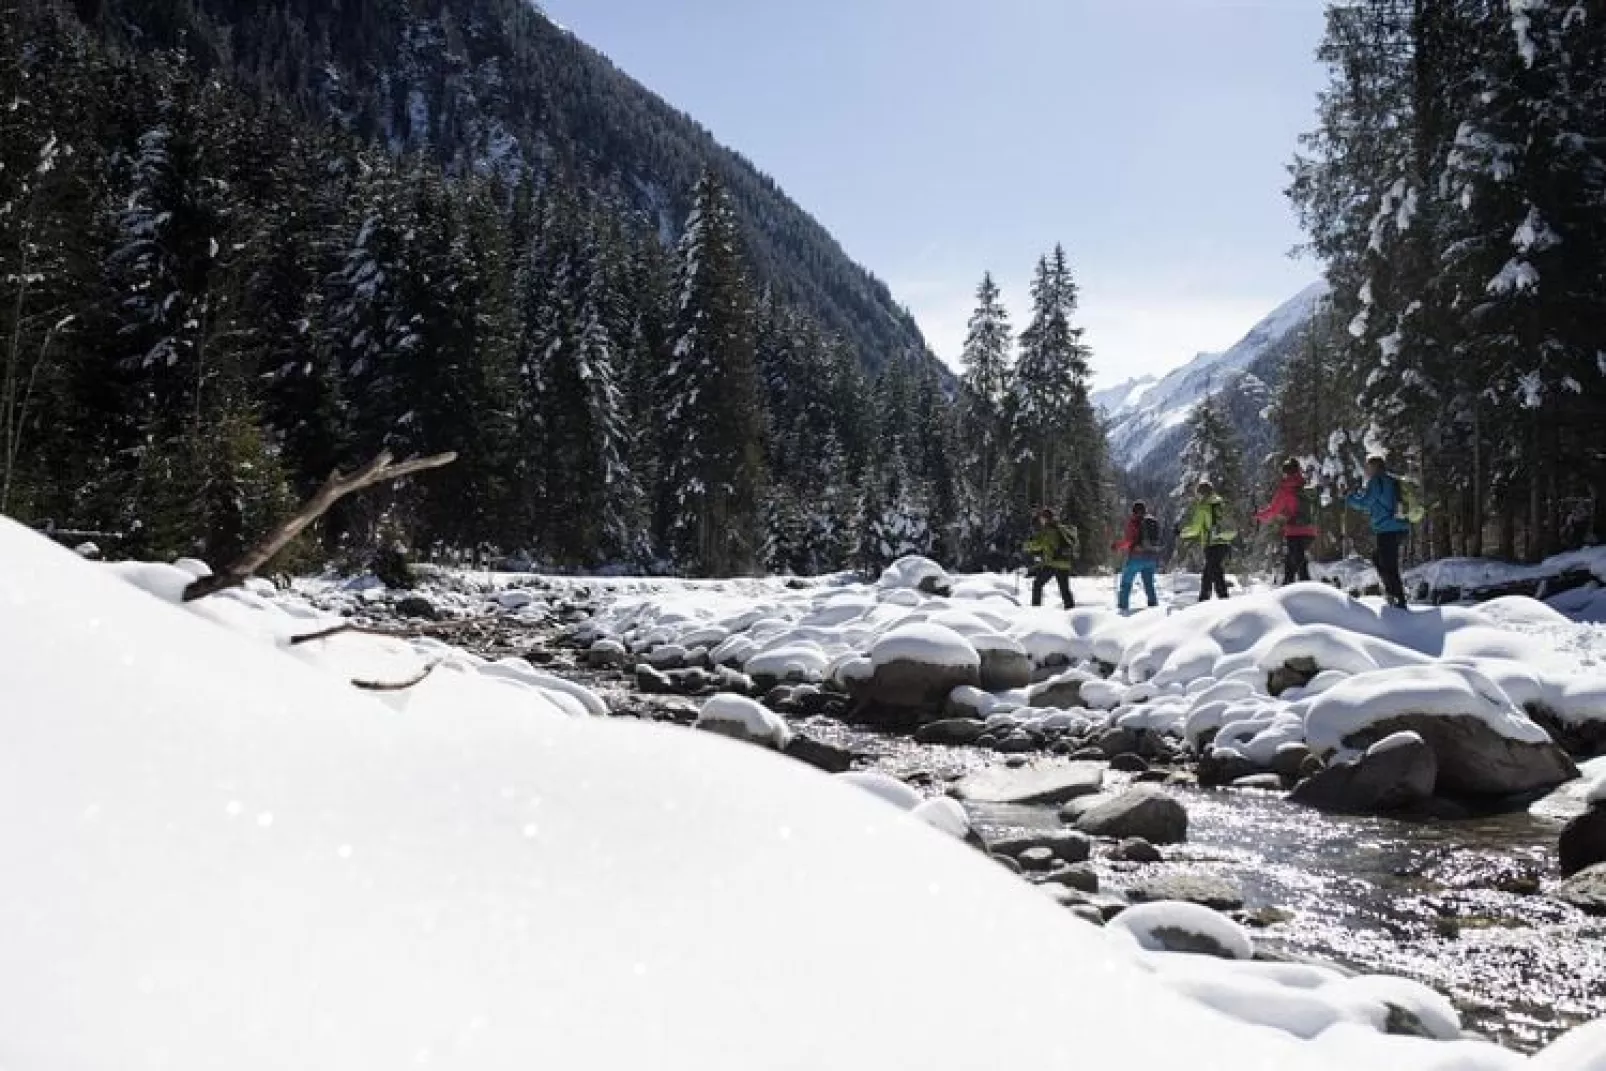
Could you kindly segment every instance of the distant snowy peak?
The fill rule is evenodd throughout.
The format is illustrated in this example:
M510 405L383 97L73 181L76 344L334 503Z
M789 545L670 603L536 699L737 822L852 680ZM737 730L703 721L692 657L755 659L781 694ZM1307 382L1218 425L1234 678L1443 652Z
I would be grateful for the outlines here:
M1326 282L1315 283L1275 310L1230 349L1221 353L1202 353L1157 381L1148 376L1096 394L1094 398L1110 422L1109 436L1115 462L1128 469L1142 463L1171 440L1201 400L1282 347L1307 327L1328 291Z
M1091 396L1091 401L1098 410L1108 416L1113 415L1132 406L1160 380L1156 376L1149 375L1125 381L1117 386L1094 392Z

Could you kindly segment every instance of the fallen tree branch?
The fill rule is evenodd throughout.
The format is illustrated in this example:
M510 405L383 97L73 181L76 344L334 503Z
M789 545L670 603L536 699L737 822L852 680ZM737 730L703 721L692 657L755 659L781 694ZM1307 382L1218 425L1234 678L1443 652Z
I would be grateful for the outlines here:
M351 682L354 687L363 690L379 692L398 692L412 688L427 678L440 663L433 662L428 664L415 676L406 680L397 682L378 682L355 679Z
M194 581L184 590L183 601L193 601L242 584L261 568L342 498L371 486L446 466L456 460L457 455L452 452L395 463L389 451L383 451L360 470L346 476L337 470L300 510L266 535L237 559L218 573Z
M352 634L404 640L430 637L496 621L494 614L480 617L426 624L404 629L387 629L348 621L306 634L292 635L287 642L291 647L316 642L346 634Z
M345 633L370 634L374 631L352 622L345 622L340 624L309 633L293 635L287 640L290 647L325 640Z

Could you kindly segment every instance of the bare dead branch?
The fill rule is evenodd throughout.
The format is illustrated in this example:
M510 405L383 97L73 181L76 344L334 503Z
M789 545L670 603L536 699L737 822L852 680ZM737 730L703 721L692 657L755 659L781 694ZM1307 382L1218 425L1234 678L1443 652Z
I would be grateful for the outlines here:
M362 690L380 692L397 692L409 689L424 681L434 670L440 662L433 662L425 665L423 669L413 677L402 681L394 682L378 682L355 679L351 682L354 687Z
M252 576L343 497L372 486L446 466L457 459L456 453L452 452L395 463L389 451L383 451L363 468L347 476L337 470L299 511L265 536L238 558L218 573L192 582L184 591L183 602L193 601L239 585Z
M370 631L363 626L350 622L346 622L310 633L293 635L287 640L290 647L324 640L339 635L349 633L365 634Z
M390 629L350 622L345 622L309 633L290 636L288 642L291 647L316 642L346 634L363 635L402 640L424 638L470 628L498 620L493 615L451 621L426 624L403 629Z

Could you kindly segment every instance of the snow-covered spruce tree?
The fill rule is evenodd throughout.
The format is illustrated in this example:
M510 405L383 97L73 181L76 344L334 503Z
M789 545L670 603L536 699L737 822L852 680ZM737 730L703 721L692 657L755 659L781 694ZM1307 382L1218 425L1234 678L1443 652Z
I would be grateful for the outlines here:
M1322 56L1334 70L1334 86L1322 97L1321 122L1295 167L1294 197L1333 285L1335 309L1353 330L1337 379L1352 384L1359 406L1354 423L1330 427L1330 440L1345 454L1389 447L1397 467L1416 469L1430 507L1429 522L1420 529L1423 553L1479 553L1493 523L1502 553L1540 555L1606 526L1606 462L1585 441L1600 416L1598 354L1606 343L1598 309L1601 271L1601 135L1602 12L1588 4L1526 2L1500 6L1460 0L1436 4L1373 1L1333 8ZM1333 456L1325 463L1353 474L1353 460Z
M1024 508L1041 504L1057 507L1065 522L1089 533L1104 522L1107 503L1102 431L1088 396L1089 352L1082 340L1083 329L1073 325L1079 295L1061 246L1051 254L1039 260L1031 289L1033 305L1032 319L1020 337L1020 353L1010 397L1012 451L1016 467L1017 500ZM1084 554L1091 556L1096 539L1083 539Z
M1459 209L1446 247L1447 275L1455 283L1456 309L1469 329L1454 341L1464 377L1473 465L1477 477L1486 477L1487 495L1505 514L1526 517L1531 553L1541 557L1560 545L1564 504L1593 494L1567 460L1592 453L1585 428L1595 427L1605 413L1599 399L1606 377L1599 355L1605 338L1606 296L1600 282L1605 264L1606 157L1601 141L1606 9L1590 13L1583 4L1513 4L1510 20L1467 20L1479 59L1446 168L1446 192ZM1485 479L1476 480L1469 505L1475 516L1483 516Z
M680 244L675 338L671 358L661 380L663 472L660 499L666 541L681 568L699 575L743 574L754 569L762 552L761 496L763 481L760 402L753 352L751 297L740 256L737 223L724 190L710 171L699 180L693 209Z
M976 563L994 562L1007 551L999 543L1011 505L1008 475L1008 432L1006 407L1013 375L1013 335L999 289L988 272L977 289L977 306L970 320L961 359L962 371L958 413L966 513L962 542L966 560Z
M1214 392L1198 404L1188 418L1188 438L1182 457L1183 475L1173 495L1181 501L1191 500L1199 483L1208 480L1233 510L1240 512L1244 489L1242 478L1242 448L1232 424L1225 413L1223 399Z

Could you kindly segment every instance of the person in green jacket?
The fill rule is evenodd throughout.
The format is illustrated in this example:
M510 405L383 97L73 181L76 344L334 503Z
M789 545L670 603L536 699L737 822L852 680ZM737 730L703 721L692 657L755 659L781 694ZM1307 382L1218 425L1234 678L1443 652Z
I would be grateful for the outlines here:
M1036 515L1036 531L1025 543L1024 549L1033 559L1033 575L1032 606L1041 606L1044 590L1050 578L1056 579L1064 608L1069 609L1076 607L1069 583L1069 578L1078 549L1078 539L1075 530L1060 523L1052 509L1044 507Z
M1213 596L1224 599L1229 597L1225 570L1226 562L1236 535L1231 529L1225 514L1225 501L1217 494L1209 481L1201 481L1198 486L1196 499L1186 524L1181 528L1179 535L1182 539L1196 542L1203 548L1205 561L1201 582L1200 602L1207 601Z

